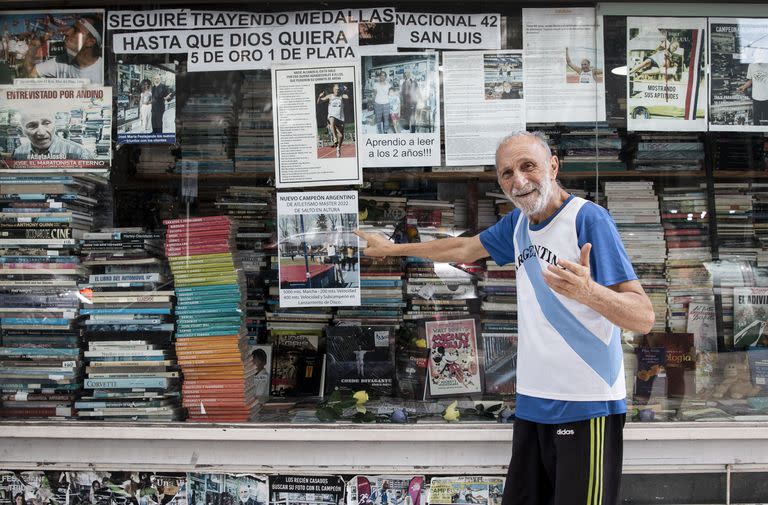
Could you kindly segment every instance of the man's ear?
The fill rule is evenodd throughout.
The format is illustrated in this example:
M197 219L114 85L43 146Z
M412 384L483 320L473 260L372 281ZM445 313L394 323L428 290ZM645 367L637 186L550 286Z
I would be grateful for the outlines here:
M558 174L559 168L559 159L557 155L552 155L550 162L551 163L551 167L552 179L556 179Z

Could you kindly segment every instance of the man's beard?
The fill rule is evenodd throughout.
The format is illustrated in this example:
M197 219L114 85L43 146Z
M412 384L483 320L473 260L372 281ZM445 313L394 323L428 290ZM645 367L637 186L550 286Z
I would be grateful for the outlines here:
M544 211L552 195L554 185L551 179L545 177L540 184L530 183L519 190L514 191L510 193L504 190L505 194L515 206L521 210L527 217L535 216ZM538 198L532 201L530 196L520 198L519 195L526 195L534 190L538 191Z

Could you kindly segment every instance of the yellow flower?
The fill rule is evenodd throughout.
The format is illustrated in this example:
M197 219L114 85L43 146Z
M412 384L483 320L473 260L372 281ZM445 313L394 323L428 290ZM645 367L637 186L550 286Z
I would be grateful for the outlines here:
M427 343L426 339L422 338L419 338L414 341L415 346L418 348L425 348L427 347Z
M369 399L368 393L365 390L361 390L356 392L351 396L356 400L358 409L364 405Z
M457 408L457 401L453 401L445 410L443 414L444 419L449 422L457 421L460 417L460 413Z
M366 414L367 410L365 406L361 404L357 403L355 407L358 413L359 412L361 414Z

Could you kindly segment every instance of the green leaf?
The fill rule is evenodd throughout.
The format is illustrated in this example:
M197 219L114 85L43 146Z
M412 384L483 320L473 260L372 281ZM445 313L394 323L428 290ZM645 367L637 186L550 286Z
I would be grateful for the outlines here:
M334 410L333 408L327 407L320 407L316 412L316 417L320 420L326 422L330 422L334 421L340 417Z
M337 404L343 409L354 407L357 403L355 399L349 399L338 402L340 403Z
M333 402L337 402L342 400L342 396L340 391L338 390L334 390L329 397L328 396L327 402L331 403Z

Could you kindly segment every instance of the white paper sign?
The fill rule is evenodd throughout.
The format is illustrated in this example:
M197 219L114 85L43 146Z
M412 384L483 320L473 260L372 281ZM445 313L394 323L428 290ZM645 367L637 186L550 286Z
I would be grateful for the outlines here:
M548 9L523 9L523 38L525 53L526 118L529 123L605 121L605 99L604 68L602 45L602 31L596 24L595 10L591 8L552 8Z
M501 45L500 28L501 18L500 14L463 14L441 13L420 13L398 12L396 16L397 21L395 27L395 46L405 48L434 49L461 49L466 50L477 49L500 49Z
M277 188L357 184L362 184L362 171L359 163L357 135L360 129L356 105L360 100L359 70L357 64L341 63L335 66L296 66L274 67L272 71L272 87L275 155L276 165L276 184Z
M445 141L446 165L453 166L480 164L495 165L495 151L500 140L510 132L525 130L525 96L523 58L522 51L474 52L443 52L443 80L445 95Z

